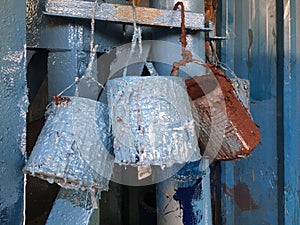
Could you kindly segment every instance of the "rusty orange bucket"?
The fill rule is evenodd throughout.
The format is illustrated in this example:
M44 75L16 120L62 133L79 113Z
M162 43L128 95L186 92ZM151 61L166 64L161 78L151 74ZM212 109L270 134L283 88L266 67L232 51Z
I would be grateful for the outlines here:
M213 75L195 76L185 81L189 95L192 101L192 105L196 111L194 114L195 119L198 123L198 133L199 137L198 141L202 154L205 156L215 160L233 160L241 158L249 157L251 153L260 141L260 130L253 120L251 116L238 97L231 80L226 75L223 71L212 64L206 64L208 68L212 71ZM221 107L221 103L222 101L225 107ZM211 122L215 120L215 124Z

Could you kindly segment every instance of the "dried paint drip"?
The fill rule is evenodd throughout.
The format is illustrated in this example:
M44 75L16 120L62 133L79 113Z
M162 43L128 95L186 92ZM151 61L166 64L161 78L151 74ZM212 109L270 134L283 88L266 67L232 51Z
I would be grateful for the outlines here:
M115 159L117 163L141 166L146 167L150 165L171 166L175 163L182 163L199 160L201 158L199 149L197 147L197 138L195 130L194 120L192 116L185 85L181 78L173 77L163 77L159 76L151 77L132 77L118 78L107 82L109 113L110 121L114 138L114 147Z
M233 86L236 91L237 96L242 103L243 105L248 111L250 114L250 84L249 80L245 79L237 78L233 78L235 79L231 79Z
M202 154L205 154L217 160L231 160L250 156L251 151L256 147L260 140L260 132L258 127L254 122L246 109L238 98L231 81L221 70L216 68L215 65L208 65L208 67L213 71L214 76L205 75L201 76L196 76L186 81L189 95L193 101L197 111L196 121L200 124L199 130L199 143ZM220 102L225 101L226 108L220 106ZM200 87L205 87L209 89L203 91ZM219 135L224 132L224 137ZM209 142L211 146L207 146Z
M176 180L178 188L182 188L194 186L196 184L197 180L201 178L205 175L205 170L204 172L201 168L201 161L195 161L197 162L192 162L188 163L180 170L174 175L174 179Z
M35 145L32 153L23 171L27 173L45 180L51 183L56 182L61 186L67 188L77 188L93 190L95 189L108 190L108 183L112 173L113 161L111 135L108 130L108 121L107 106L99 102L84 98L74 97L60 97L69 100L67 105L63 106L60 104L52 103L46 112L47 120Z

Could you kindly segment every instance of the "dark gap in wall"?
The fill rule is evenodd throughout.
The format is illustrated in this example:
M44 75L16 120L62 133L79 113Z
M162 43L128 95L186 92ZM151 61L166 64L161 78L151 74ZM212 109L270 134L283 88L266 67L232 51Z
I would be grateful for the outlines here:
M47 103L48 105L47 62L48 52L43 50L34 50L30 61L29 62L27 68L27 85L29 89L29 94L30 104L27 116L27 155L29 156L33 148L43 126L45 121L44 114ZM45 224L52 207L54 201L59 190L59 186L55 184L50 184L46 181L27 175L26 196L26 224L28 225Z
M100 215L100 224L119 225L130 225L134 224L143 225L156 225L156 185L142 186L129 186L115 183L111 181L107 192L102 192L101 195L100 206L101 204Z
M150 76L150 73L146 66L144 66L141 76Z
M284 134L284 101L283 103L284 95L284 35L284 0L276 0L276 33L278 34L276 38L277 66L277 91L276 89L277 95L277 155L277 159L278 159L277 163L278 185L277 198L278 206L277 204L278 214L278 224L284 225L285 212L284 203L285 202L284 195Z
M27 86L29 90L29 99L30 103L32 103L38 92L41 87L42 84L45 80L45 78L47 74L47 61L48 51L44 50L26 50L31 53L31 57L29 62L28 63L27 68L27 72L26 76L27 80Z
M215 162L210 165L211 173L211 189L212 209L212 213L213 219L212 217L213 224L217 225L222 224L221 205L221 163L219 162ZM205 6L206 20L209 20L213 22L214 34L216 36L222 36L221 27L222 29L222 1L218 0L205 0ZM212 44L215 49L215 52L220 59L221 53L220 51L221 47L221 41L216 41ZM212 56L207 54L213 54L212 49L206 49L206 57L208 59Z

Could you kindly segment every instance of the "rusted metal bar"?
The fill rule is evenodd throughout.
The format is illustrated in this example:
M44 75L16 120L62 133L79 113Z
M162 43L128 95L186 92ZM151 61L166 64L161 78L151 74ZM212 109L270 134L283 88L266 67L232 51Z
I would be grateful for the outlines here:
M140 7L136 7L136 20L137 24L142 25L154 26L171 27L180 27L181 23L180 11L158 9L154 8ZM46 3L45 10L44 14L54 16L71 17L73 18L90 19L92 14L93 6L94 2L80 1L65 1L51 0ZM115 22L124 23L133 23L133 10L132 6L128 5L102 3L97 6L95 15L95 19L98 20ZM204 26L204 14L198 13L186 12L185 19L186 28L194 30L208 30Z

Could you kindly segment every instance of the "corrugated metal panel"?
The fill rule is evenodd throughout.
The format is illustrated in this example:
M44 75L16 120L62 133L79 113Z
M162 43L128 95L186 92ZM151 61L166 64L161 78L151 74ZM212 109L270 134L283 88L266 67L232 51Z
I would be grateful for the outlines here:
M222 163L222 179L223 191L222 204L223 224L277 224L277 177L276 120L276 50L276 1L264 1L253 0L243 1L235 1L223 0L222 3L222 36L226 35L229 39L222 45L222 55L221 60L230 66L236 73L239 76L250 80L251 100L251 112L254 119L261 128L261 132L262 136L261 143L254 151L251 158L233 162L226 162Z
M300 224L300 215L299 211L300 205L300 153L299 149L300 145L300 120L299 116L300 110L300 92L299 88L300 82L300 31L299 27L300 19L299 10L300 12L300 2L296 0L284 0L284 9L283 13L284 19L284 59L284 65L283 91L284 95L283 102L284 140L284 202L281 203L284 205L284 221L286 225L291 224Z

